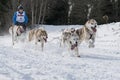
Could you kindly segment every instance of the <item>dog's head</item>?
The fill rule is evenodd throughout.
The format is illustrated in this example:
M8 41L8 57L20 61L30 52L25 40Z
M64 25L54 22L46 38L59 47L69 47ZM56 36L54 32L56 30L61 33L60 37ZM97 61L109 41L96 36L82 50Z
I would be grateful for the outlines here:
M19 35L21 35L24 31L24 30L22 26L14 26L18 28L17 29L16 33Z
M47 41L48 36L46 31L44 30L42 30L41 33L41 37L46 43Z
M75 34L71 34L70 41L71 50L73 50L77 47L78 47L79 36L78 35L74 33Z
M87 28L96 28L97 26L97 24L96 20L92 19L91 19L87 21L85 25Z

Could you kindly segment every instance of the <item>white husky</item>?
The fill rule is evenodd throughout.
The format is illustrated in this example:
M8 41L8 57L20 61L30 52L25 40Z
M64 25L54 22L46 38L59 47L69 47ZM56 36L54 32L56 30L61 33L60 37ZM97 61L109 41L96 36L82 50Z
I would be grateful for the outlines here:
M78 49L79 37L76 33L75 29L73 28L69 29L65 29L62 33L61 43L68 48L68 52L73 52L74 55L78 57L80 57Z
M9 29L9 33L11 34L12 38L12 43L14 46L16 40L16 43L18 41L18 37L21 36L24 31L23 27L21 26L12 25Z

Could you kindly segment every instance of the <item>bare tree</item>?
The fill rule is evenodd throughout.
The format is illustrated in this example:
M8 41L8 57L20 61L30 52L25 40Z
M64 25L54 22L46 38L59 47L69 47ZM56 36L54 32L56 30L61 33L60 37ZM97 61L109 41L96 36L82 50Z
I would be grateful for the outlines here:
M34 23L34 4L33 0L31 0L31 4L32 16L32 26Z
M72 11L74 3L73 5L73 2L70 0L68 0L69 9L68 10L68 24L71 24L71 17L70 19Z
M37 24L37 16L38 8L38 4L39 0L36 0L36 1L35 5L36 3L35 8L35 19L34 17L35 21L34 19L35 22L33 23Z
M42 0L41 3L40 9L39 12L40 10L39 14L38 23L39 24L41 20L42 11L44 4L43 6L43 1L45 0Z
M42 25L44 22L44 20L46 12L47 4L47 0L46 0L44 4L45 4L44 7L43 13L43 17L41 23Z

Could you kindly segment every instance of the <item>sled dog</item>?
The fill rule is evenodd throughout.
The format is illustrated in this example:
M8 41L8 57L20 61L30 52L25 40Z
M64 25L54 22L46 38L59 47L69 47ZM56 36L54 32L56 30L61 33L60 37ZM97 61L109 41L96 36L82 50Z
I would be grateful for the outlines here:
M44 43L47 42L48 35L46 31L43 29L33 29L29 31L29 35L28 36L29 41L35 40L35 42L36 46L39 41L41 44L42 51L43 51Z
M73 28L69 29L66 29L62 31L61 44L67 47L68 47L68 51L71 52L69 51L74 51L75 56L80 57L79 55L78 46L79 37L76 33L75 29Z
M96 27L97 29L97 24L96 20L92 19L91 19L89 20L88 20L82 28L76 30L76 32L79 37L79 43L83 42L84 41L88 42L89 44L89 48L91 48L95 47L94 42L95 44L96 31L97 31Z
M18 37L22 35L23 32L24 34L24 30L22 26L12 25L9 29L9 33L11 34L12 38L12 43L14 46L16 40L16 43L18 41Z

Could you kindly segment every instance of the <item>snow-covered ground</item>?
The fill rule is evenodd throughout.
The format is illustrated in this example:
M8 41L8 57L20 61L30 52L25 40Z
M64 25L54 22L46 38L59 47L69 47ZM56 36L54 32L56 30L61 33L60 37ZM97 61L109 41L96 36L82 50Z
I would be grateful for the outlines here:
M60 47L59 44L59 40L53 38L59 37L61 32L61 29L66 28L70 28L72 27L78 28L82 27L78 25L68 26L44 26L47 31L49 35L48 36L48 43L46 43L45 47L44 52L41 52L40 47L41 46L36 46L32 43L27 42L23 43L19 43L12 47L11 42L11 37L8 35L4 36L0 36L0 80L120 80L120 23L112 23L110 24L104 25L100 25L98 28L97 36L95 46L96 47L91 49L87 47L85 43L81 44L79 47L79 51L81 56L80 58L76 57L68 56L68 51L67 53L66 49Z

